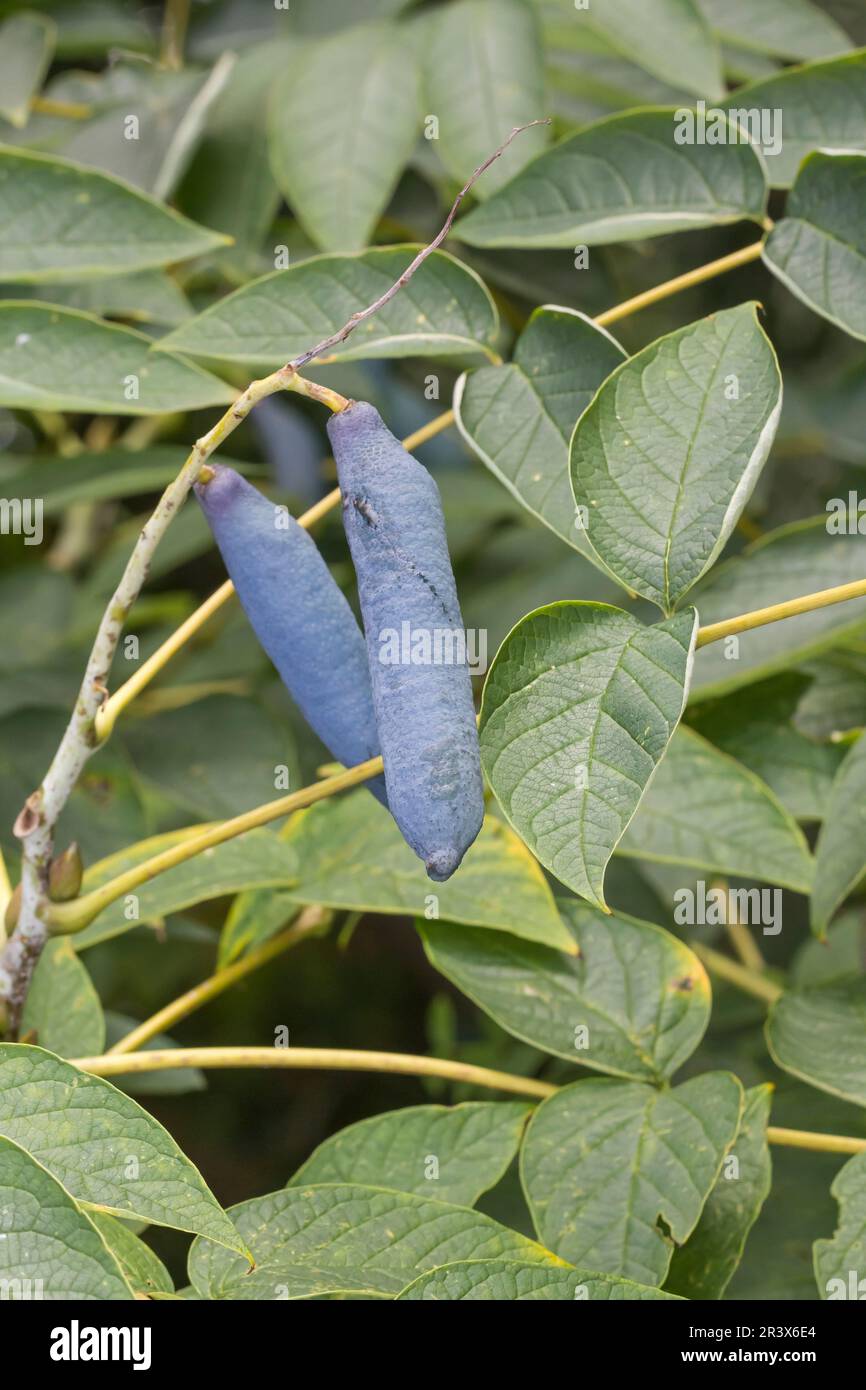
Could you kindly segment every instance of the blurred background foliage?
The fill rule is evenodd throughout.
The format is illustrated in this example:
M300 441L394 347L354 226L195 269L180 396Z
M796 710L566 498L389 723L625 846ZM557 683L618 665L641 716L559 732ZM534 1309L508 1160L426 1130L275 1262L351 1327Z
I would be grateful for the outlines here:
M234 238L234 245L163 273L38 289L38 298L94 311L158 337L273 265L275 245L288 246L293 265L320 250L278 190L268 159L265 113L293 70L344 29L398 17L422 62L439 5L398 0L293 0L285 11L268 0L194 0L180 68L163 66L162 7L117 0L30 0L51 21L53 45L40 91L46 102L79 103L87 115L75 119L34 108L25 124L0 120L0 143L61 154L120 176ZM46 537L41 547L4 536L0 561L0 840L15 874L11 821L49 762L74 697L97 618L161 486L177 471L189 443L213 423L214 411L141 419L0 410L0 490L13 497L18 482L45 499ZM87 771L61 822L59 844L78 839L87 864L157 831L237 813L274 797L273 767L288 765L292 787L311 781L327 756L300 722L236 605L227 605L139 699ZM368 916L277 961L176 1028L174 1041L204 1045L267 1044L283 1026L296 1044L435 1053L557 1079L573 1072L505 1034L430 968L408 919ZM785 408L773 453L729 553L784 522L807 517L863 482L866 368L863 346L799 304L758 263L656 305L616 326L628 351L711 311L758 298L785 377ZM148 1077L148 1103L226 1204L279 1187L322 1139L354 1119L425 1099L462 1100L465 1089L395 1077L241 1072ZM622 601L617 589L518 505L451 429L418 450L440 485L466 625L487 630L490 655L515 621L535 606L564 596ZM502 354L538 304L553 302L592 314L751 241L756 229L743 224L593 249L588 269L576 270L571 251L449 250L481 273L500 310ZM526 56L528 114L553 114L556 136L629 106L694 100L601 37L579 45L556 0L539 0L531 14L541 40ZM228 900L206 903L88 950L86 960L116 1035L209 973ZM813 1298L810 1242L835 1226L830 1183L838 1158L776 1149L774 1186L729 1294L745 1298ZM301 511L334 484L321 409L294 397L268 400L232 437L227 457L276 498ZM731 1068L748 1084L775 1082L774 1124L866 1134L851 1107L777 1072L761 1039L762 1008L717 984L711 1029L687 1069ZM189 505L164 541L132 626L141 661L225 578L198 508ZM428 400L430 363L421 358L323 367L309 374L350 396L374 401L397 435L407 434L448 407L459 367L435 363L439 399ZM453 159L422 138L411 151L372 236L372 244L427 240L436 230L459 184ZM806 666L791 709L809 735L824 739L864 723L866 625L817 666ZM704 4L719 25L726 78L731 86L817 54L786 51L783 21L757 44L737 19L749 6ZM615 906L673 929L663 867L616 858L607 897ZM821 949L809 943L805 900L786 891L786 931L761 943L772 964L821 963ZM836 51L866 43L866 8L856 0L830 0L814 7L837 26ZM480 1205L510 1225L530 1229L513 1173ZM353 579L337 514L316 531L321 548L347 590ZM856 907L834 937L833 951L864 961L864 915ZM133 148L117 139L120 114L145 116L148 136ZM154 1244L178 1268L183 1238L155 1231ZM316 150L314 115L296 138ZM234 366L222 374L239 387L250 374ZM3 298L27 298L37 290L0 288ZM23 7L0 3L0 20ZM113 680L126 674L122 647ZM337 81L326 102L344 100Z

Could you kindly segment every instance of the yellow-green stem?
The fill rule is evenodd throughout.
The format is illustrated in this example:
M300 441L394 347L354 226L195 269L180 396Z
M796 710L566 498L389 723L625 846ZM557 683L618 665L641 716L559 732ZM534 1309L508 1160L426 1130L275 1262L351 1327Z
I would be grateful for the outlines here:
M727 272L759 259L764 244L762 239L737 251L678 276L617 305L597 316L595 322L600 326L607 326L674 295Z
M755 628L852 599L866 596L866 578L812 593L804 596L760 609L700 628L696 645L700 647Z
M182 1068L219 1069L257 1068L262 1069L327 1070L370 1072L438 1078L543 1100L560 1088L550 1083L452 1060L418 1055L363 1050L290 1047L203 1047L158 1050L72 1059L72 1064L93 1075L108 1077ZM770 1127L767 1132L769 1143L835 1153L856 1153L866 1150L866 1139Z
M226 821L207 828L200 833L176 844L77 899L63 903L50 903L43 912L51 935L66 934L81 930L113 902L160 874L226 841L295 812L331 795L358 785L382 771L382 758L378 757Z
M237 982L294 947L307 937L325 927L332 917L331 912L319 907L311 907L304 910L289 928L227 967L219 971L174 1000L144 1021L108 1049L108 1055L128 1054L135 1051L158 1034L167 1032L180 1021L206 1004Z
M809 1150L844 1154L856 1154L866 1151L866 1138L803 1131L769 1126L767 1130L768 1142L778 1146L800 1148Z
M765 975L760 974L714 949L696 942L692 947L694 952L704 964L710 973L756 998L770 1004L776 1002L783 992L782 988Z

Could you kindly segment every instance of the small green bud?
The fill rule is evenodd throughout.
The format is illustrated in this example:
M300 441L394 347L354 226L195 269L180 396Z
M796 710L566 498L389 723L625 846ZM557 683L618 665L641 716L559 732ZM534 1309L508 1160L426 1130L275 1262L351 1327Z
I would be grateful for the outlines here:
M78 895L81 886L83 870L83 863L77 842L72 842L63 852L52 861L49 872L49 896L52 901L61 902L73 899Z

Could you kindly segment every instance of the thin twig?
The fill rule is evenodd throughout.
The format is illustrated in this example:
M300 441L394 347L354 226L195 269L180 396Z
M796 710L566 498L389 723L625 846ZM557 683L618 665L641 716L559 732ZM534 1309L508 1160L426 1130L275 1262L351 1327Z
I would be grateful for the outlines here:
M500 157L519 134L533 126L550 124L550 117L535 120L514 128L504 142L481 164L477 167L455 198L450 210L437 236L421 250L404 272L374 303L362 310L356 312L342 328L287 364L283 370L287 372L298 371L315 358L325 355L345 340L358 325L380 311L408 282L420 266L444 241L450 230L457 212L464 198L484 172Z

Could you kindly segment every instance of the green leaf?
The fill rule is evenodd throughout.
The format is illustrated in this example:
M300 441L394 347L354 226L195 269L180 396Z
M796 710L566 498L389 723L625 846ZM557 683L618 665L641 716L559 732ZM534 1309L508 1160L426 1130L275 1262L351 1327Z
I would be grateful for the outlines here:
M701 702L689 715L690 723L707 740L743 764L762 779L795 819L810 821L823 819L835 773L843 756L843 750L835 745L819 743L804 734L793 721L801 697L810 684L808 676L797 672L787 672L758 683L731 697Z
M451 879L431 890L431 883L417 857L407 847L388 812L361 789L349 795L315 805L295 817L284 841L298 877L286 897L296 903L315 904L357 912L428 916L499 930L570 951L571 939L561 923L551 890L537 863L507 826L492 816L486 818L480 835Z
M59 938L49 941L40 958L26 1001L22 1021L22 1035L32 1034L41 1047L62 1057L93 1056L103 1053L105 1044L105 1022L100 1001L87 970L79 959L69 938Z
M289 1186L329 1183L373 1185L468 1207L500 1180L516 1153L530 1106L520 1102L470 1102L453 1106L421 1105L376 1115L345 1128L323 1142L290 1180Z
M775 352L758 321L755 303L717 313L661 338L615 369L577 423L571 442L571 474L576 504L585 508L589 545L621 582L670 612L719 555L749 498L769 452L781 410L782 381Z
M123 61L109 64L100 74L64 72L48 86L45 94L53 99L83 101L95 110L87 121L39 116L38 137L40 146L114 176L161 199L168 199L182 176L201 134L207 112L222 90L234 59L228 54L208 73L193 67L173 72L151 62ZM30 121L35 137L37 119Z
M604 4L581 7L572 21L598 30L626 57L634 60L660 80L684 87L700 96L717 97L724 92L719 51L706 20L693 0L605 0Z
M22 1145L78 1200L88 1202L113 1214L203 1235L243 1252L243 1242L194 1167L164 1128L136 1103L106 1081L86 1073L39 1048L18 1044L0 1044L0 1134Z
M862 579L866 569L866 538L852 530L848 535L828 534L826 514L778 528L715 568L692 594L703 626L838 585ZM696 653L690 696L701 699L725 693L815 656L863 629L866 618L866 599L857 599L817 609L705 646Z
M277 769L286 768L288 786L302 785L296 755L285 729L257 700L230 695L214 694L180 709L160 712L157 725L148 719L132 725L123 734L124 745L130 752L143 782L153 786L195 817L226 820L274 799Z
M174 1289L173 1281L162 1262L149 1246L120 1221L96 1209L88 1211L89 1217L122 1270L124 1276L135 1293L150 1296L158 1292L172 1293Z
M120 180L90 168L54 156L0 147L0 221L15 234L6 234L0 244L0 281L25 283L70 282L114 276L179 261L226 244L226 237L195 224Z
M189 1278L201 1296L212 1299L251 1300L305 1299L328 1293L344 1292L371 1298L393 1298L422 1272L452 1261L506 1257L557 1265L555 1257L527 1238L472 1210L408 1194L353 1183L289 1187L231 1208L231 1216L255 1257L255 1269L206 1240L195 1240L189 1255Z
M759 6L751 0L697 0L698 6L719 39L757 53L766 53L792 61L823 58L844 52L852 47L851 41L843 29L817 5L808 0L762 0Z
M811 887L813 864L803 832L769 789L752 771L710 744L691 729L682 726L678 731L618 850L621 854L662 863L686 865L707 871L773 883L807 893Z
M51 283L49 292L52 303L103 317L117 318L140 323L175 326L193 315L193 309L175 280L164 271L154 269L102 279L91 279L72 285ZM18 300L39 300L45 297L43 286L16 284L14 289L10 286L0 286L0 298L13 297Z
M150 353L150 341L144 334L99 320L91 315L51 305L4 300L0 304L0 404L33 410L74 411L128 415L160 414L229 403L236 393L221 380L180 358Z
M768 178L773 188L789 188L794 182L798 169L806 155L819 148L853 151L866 149L863 114L866 103L866 48L846 56L787 69L780 74L741 87L719 104L730 111L767 112L773 116L768 145L757 144L765 158ZM753 117L748 129L755 126Z
M763 261L790 291L811 308L857 339L866 340L866 238L861 213L866 187L866 154L818 152L809 155L801 166L786 205L784 217L773 228L763 250Z
M19 129L27 125L31 100L37 95L50 65L56 37L56 26L48 16L24 10L5 19L0 26L0 116Z
M764 215L766 192L764 174L759 158L748 143L731 142L721 145L675 144L675 112L671 109L632 112L603 119L538 156L502 190L458 222L454 235L474 246L570 247L635 240L681 230L728 224L745 218L760 221Z
M534 311L516 344L512 363L481 368L459 378L454 393L455 422L464 438L496 477L533 514L570 545L597 564L582 527L578 527L569 475L568 446L576 422L606 377L621 363L625 354L617 342L582 313L566 308L547 305Z
M365 246L391 195L419 133L418 97L419 80L412 52L395 26L384 23L368 25L304 44L287 66L271 103L270 150L272 167L278 186L312 240L326 250L354 250ZM298 138L303 130L315 131L315 139Z
M603 873L666 749L684 706L696 626L692 609L653 627L645 627L623 610L600 604L564 600L528 614L509 634L491 666L484 689L480 722L482 765L505 814L539 860L567 886L604 909Z
M860 974L866 957L866 920L859 905L855 904L841 912L834 923L832 934L824 938L809 937L798 947L790 966L789 982L792 988L809 988L834 981L842 976Z
M157 348L248 365L273 367L307 350L342 327L353 314L376 300L395 282L412 261L419 247L378 247L357 255L312 257L286 270L262 277L221 300L159 342ZM422 264L409 287L395 296L381 311L361 324L347 341L333 350L333 360L345 361L412 356L490 358L498 329L497 310L480 277L446 253L436 251Z
M710 986L701 963L680 940L656 926L619 913L610 917L574 900L559 899L559 908L579 950L577 956L471 928L418 923L430 963L511 1035L570 1062L627 1079L663 1081L688 1059L702 1038L710 1016Z
M78 454L72 459L66 456L15 458L16 471L3 476L3 487L7 496L27 497L34 488L43 500L43 514L45 518L58 516L74 503L123 499L161 490L176 477L188 455L188 449L172 445L155 445L143 450L117 448ZM225 457L221 450L220 461L246 472L245 466ZM48 612L47 596L36 605Z
M672 1090L658 1091L647 1085L595 1077L566 1087L542 1103L531 1119L521 1154L522 1181L539 1237L570 1262L658 1286L665 1280L675 1243L682 1244L693 1232L720 1171L725 1154L737 1134L743 1104L742 1087L731 1073L715 1072L696 1077Z
M0 1209L3 1213L3 1238L0 1242L0 1283L4 1298L12 1301L49 1300L89 1300L110 1301L131 1300L134 1295L98 1231L62 1185L29 1153L7 1138L0 1137Z
M239 54L218 101L210 107L198 147L179 194L180 204L198 218L234 239L234 247L220 256L220 264L241 275L250 264L279 207L280 197L270 166L267 145L268 96L290 60L292 43L271 40L250 46Z
M820 936L824 936L835 911L855 888L866 872L866 738L860 737L847 754L834 780L824 822L816 846L815 876L811 902L811 922L813 930Z
M773 1059L781 1068L811 1085L856 1104L866 1107L866 978L859 976L833 982L807 990L787 992L772 1006L766 1025L767 1043Z
M670 1291L695 1300L721 1299L741 1259L749 1232L757 1219L771 1186L771 1160L766 1136L772 1093L771 1085L760 1085L746 1092L745 1107L736 1141L709 1196L697 1227L685 1244L675 1249L666 1285Z
M498 1301L553 1300L572 1301L617 1301L672 1300L673 1296L655 1288L611 1276L564 1268L543 1266L536 1263L511 1260L476 1260L444 1265L421 1276L399 1295L399 1301L420 1301L424 1300L457 1301L479 1300Z
M434 12L424 32L422 59L426 109L439 118L438 141L433 145L449 174L462 185L479 165L499 146L512 129L544 116L544 81L538 22L532 6L521 0L460 0ZM485 199L515 175L547 143L544 127L524 131L480 179L474 191L479 199Z
M294 853L273 831L258 829L226 842L167 871L135 890L135 903L123 897L111 904L86 928L76 935L76 946L80 950L120 934L143 923L156 921L197 903L259 887L288 887L297 881L298 866ZM83 892L88 892L143 861L201 832L204 827L199 825L149 838L93 864L84 874Z
M831 1193L839 1205L839 1223L832 1239L820 1239L814 1243L814 1266L819 1295L823 1299L846 1299L863 1300L863 1271L866 1266L866 1152L856 1155L840 1169L831 1186Z

